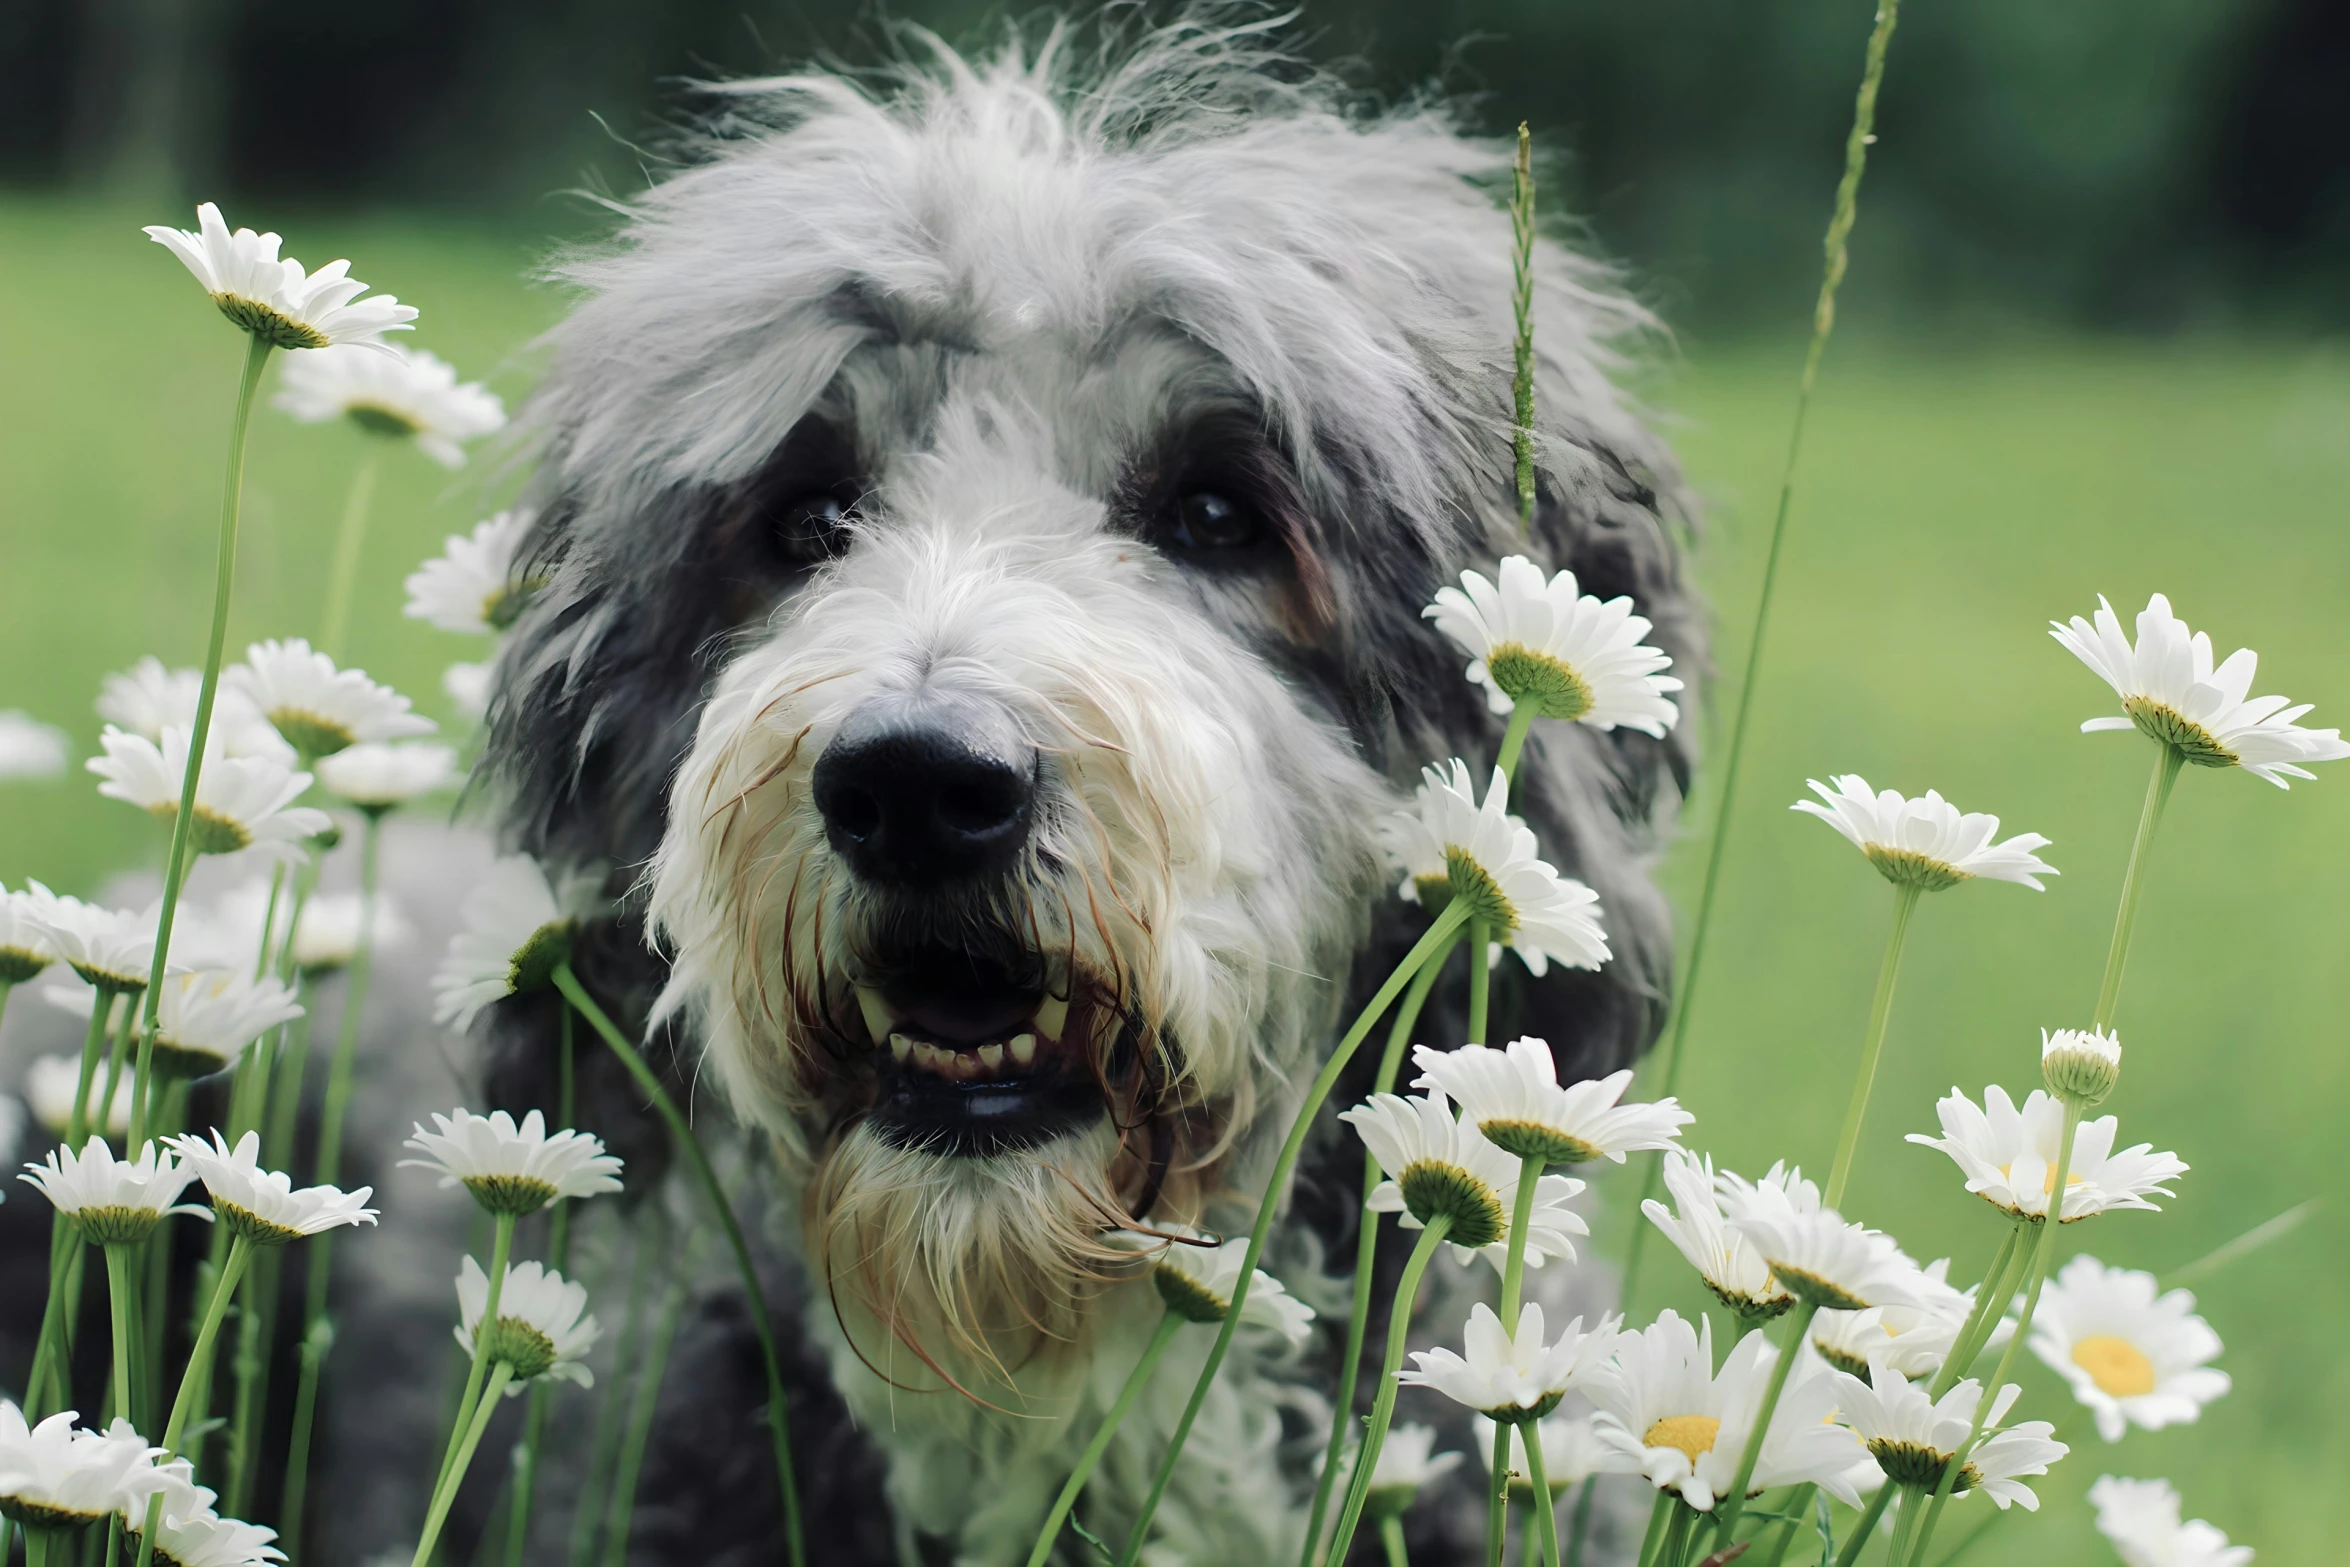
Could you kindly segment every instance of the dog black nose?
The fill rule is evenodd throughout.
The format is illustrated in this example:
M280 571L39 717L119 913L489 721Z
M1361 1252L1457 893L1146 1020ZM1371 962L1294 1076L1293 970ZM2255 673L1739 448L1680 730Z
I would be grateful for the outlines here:
M1036 754L1011 712L983 698L957 693L928 691L871 698L856 709L825 748L813 771L813 796L833 846L859 874L876 881L907 885L926 885L983 875L1009 867L1029 835L1036 784Z

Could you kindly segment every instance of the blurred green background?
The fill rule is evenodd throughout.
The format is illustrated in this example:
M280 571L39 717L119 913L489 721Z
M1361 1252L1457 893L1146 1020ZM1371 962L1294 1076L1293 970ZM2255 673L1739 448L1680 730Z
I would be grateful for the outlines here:
M1913 793L1928 787L2054 839L2051 891L1968 885L1930 899L1914 927L1854 1209L1971 1277L1997 1230L1942 1156L1901 1144L1953 1084L2031 1086L2037 1027L2080 1023L2092 998L2149 757L2138 737L2074 732L2111 699L2044 631L2107 592L2127 615L2159 588L2221 647L2258 646L2263 679L2337 723L2350 709L2343 606L2350 547L2350 343L2343 339L2350 142L2336 94L2350 50L2341 6L2216 0L2063 11L2009 0L1958 11L1914 2L1897 43L1855 251L1851 303L1816 405L1685 1093L1701 1145L1747 1171L1781 1155L1825 1166L1873 984L1890 893L1841 839L1786 809L1810 778L1847 770ZM183 664L200 652L222 443L241 344L138 228L206 195L424 309L416 339L513 399L530 385L528 341L562 306L524 278L552 240L593 230L571 186L629 189L663 112L662 76L750 68L819 43L855 56L871 26L833 12L593 0L332 12L287 4L29 0L0 14L0 379L0 704L66 727L87 755L98 678L151 650ZM2079 1495L2100 1472L2162 1476L2269 1563L2330 1560L2350 1507L2321 1477L2350 1462L2350 1380L2332 1330L2350 1293L2350 1231L2331 1169L2350 1107L2344 1052L2350 771L2283 793L2240 774L2189 771L2164 827L2122 1006L2124 1139L2177 1148L2195 1167L2164 1214L2118 1214L2066 1233L2109 1261L2168 1271L2312 1195L2326 1199L2309 1224L2199 1286L2237 1388L2199 1423L2105 1447L2079 1418L2039 1521L2008 1520L1969 1560L2104 1563ZM1579 212L1681 329L1674 351L1641 375L1711 509L1698 569L1719 611L1723 686L1734 688L1755 590L1866 6L1309 5L1323 53L1358 52L1372 88L1444 74L1494 127L1528 115L1565 157L1545 201ZM361 436L256 418L233 648L255 635L313 633L332 533ZM484 650L399 618L399 578L497 502L502 476L478 466L452 476L402 451L385 464L350 655L445 717L440 669ZM0 787L0 875L79 891L154 852L153 827L75 777ZM1667 876L1691 904L1715 803L1706 776ZM1643 1306L1703 1304L1669 1250L1653 1247ZM951 5L908 10L962 33L980 13ZM2070 1407L2035 1366L2036 1414ZM1622 1212L1602 1220L1599 1250L1620 1256Z

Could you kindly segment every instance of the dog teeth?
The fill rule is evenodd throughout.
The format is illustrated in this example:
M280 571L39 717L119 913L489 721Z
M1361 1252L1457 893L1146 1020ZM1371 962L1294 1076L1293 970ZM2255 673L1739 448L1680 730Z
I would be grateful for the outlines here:
M1037 1056L1038 1038L1034 1033L1021 1033L1009 1041L1008 1050L1012 1060L1017 1064L1023 1066L1032 1064ZM1061 1004L1065 1012L1066 1002Z
M894 1058L901 1062L906 1061L914 1050L914 1042L902 1034L893 1033L888 1036L888 1045Z
M1005 1054L1005 1046L992 1044L980 1048L976 1053L981 1066L991 1071L1001 1067Z
M856 986L856 994L861 1013L873 1044L878 1046L899 1036L893 1036L891 1030L893 1019L886 1001L878 990L864 986Z
M1066 1023L1069 1006L1068 998L1055 996L1048 993L1037 1007L1034 1016L1038 1032L1047 1037L1057 1040L1062 1036Z

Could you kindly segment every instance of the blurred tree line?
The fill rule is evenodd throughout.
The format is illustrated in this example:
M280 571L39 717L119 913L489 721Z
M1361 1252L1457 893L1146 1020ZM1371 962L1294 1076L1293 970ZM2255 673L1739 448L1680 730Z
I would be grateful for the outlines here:
M2002 313L2095 326L2326 325L2350 322L2350 0L1909 0L1881 113L1855 303L1971 320ZM447 211L560 235L594 226L593 208L561 194L584 187L628 193L690 77L763 72L811 55L870 60L883 30L871 0L411 0L343 7L306 0L0 0L0 182L19 188L94 188L143 199L207 195L235 204L386 205ZM1676 319L1728 326L1798 313L1808 290L1873 0L1303 0L1300 31L1313 55L1345 60L1366 89L1392 97L1434 80L1495 131L1526 117L1559 160L1546 201L1587 220L1601 247L1630 261ZM1001 35L1006 9L974 0L901 0L888 12L969 44Z

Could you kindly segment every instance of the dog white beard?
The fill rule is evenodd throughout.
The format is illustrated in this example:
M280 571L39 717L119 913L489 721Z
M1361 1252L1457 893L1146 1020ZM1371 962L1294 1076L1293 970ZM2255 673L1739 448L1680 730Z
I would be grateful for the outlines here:
M1202 1221L1216 1195L1250 1196L1259 1127L1279 1129L1304 1087L1312 1042L1326 1038L1378 877L1374 829L1389 788L1202 610L1156 555L1104 530L1105 508L1059 483L1046 445L976 398L942 419L936 446L883 475L879 517L723 673L674 786L667 834L651 873L651 916L675 958L662 1010L688 1010L739 1109L772 1134L801 1193L806 1252L855 1338L860 1323L973 1395L1086 1340L1085 1313L1114 1257L1093 1237L1135 1219ZM1014 712L1048 772L1015 893L989 906L1019 942L1125 1015L1137 1053L1160 1072L1159 1135L1174 1139L1153 1176L1134 1091L1112 1083L1110 1119L1038 1147L977 1158L897 1145L863 1122L834 1051L875 1048L855 1025L849 986L884 909L833 852L812 796L813 766L848 714L873 695L919 689L984 697ZM1150 1216L1130 1211L1148 1187L1158 1193Z

